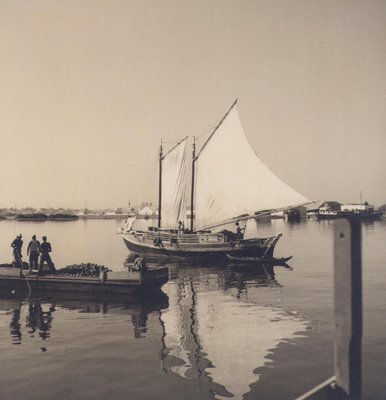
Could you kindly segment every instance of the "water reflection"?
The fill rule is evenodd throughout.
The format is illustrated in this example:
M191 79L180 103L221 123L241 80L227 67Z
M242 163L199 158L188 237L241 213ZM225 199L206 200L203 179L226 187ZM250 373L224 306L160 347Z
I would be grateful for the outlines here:
M21 332L20 315L20 306L12 311L12 317L10 323L10 334L12 339L12 343L15 344L21 344L22 336Z
M49 306L48 310L44 311L40 300L36 299L30 300L28 302L28 310L26 318L26 322L25 326L30 329L28 331L32 338L37 330L39 336L43 341L50 337L50 331L52 327L53 317L53 313L55 309L54 305Z
M262 291L281 290L282 286L278 281L274 268L282 268L289 272L291 268L262 265L255 267L212 267L169 264L170 280L161 291L155 291L144 300L133 298L93 298L56 293L52 295L33 293L31 298L16 294L0 292L0 309L7 312L10 334L13 344L24 345L27 351L29 345L51 355L51 347L58 349L63 340L71 349L83 346L91 359L102 363L107 354L101 348L101 342L90 347L89 335L99 336L101 328L111 340L109 351L118 351L119 356L125 353L128 325L131 338L140 339L146 337L156 339L156 351L149 359L160 357L162 370L167 374L175 374L185 379L191 379L201 393L212 393L216 399L229 398L242 399L243 395L250 391L250 386L259 380L259 375L254 371L272 361L267 359L271 352L283 341L300 337L299 332L305 331L307 323L297 316L286 314L282 309L253 303L248 298L248 293ZM76 351L66 350L80 366L85 362L81 354ZM89 318L92 314L115 314L117 318L99 319ZM121 371L135 367L123 358ZM135 353L139 348L137 343L128 353ZM154 311L158 311L158 317L148 315ZM134 355L132 362L137 362L139 355ZM71 322L71 334L66 333ZM148 332L150 326L157 330ZM82 314L90 314L84 319ZM153 324L156 320L158 328Z
M194 266L186 264L179 266L176 264L168 263L170 280L178 281L182 279L190 279L194 280L195 284L200 286L202 290L210 290L214 288L226 291L233 289L237 289L237 297L239 297L250 288L267 287L278 288L283 286L277 280L275 272L275 268L280 268L291 272L293 268L286 264L277 266L270 264L219 266L202 267L195 265Z
M97 314L95 313L129 315L132 325L133 335L136 339L145 338L147 331L147 319L149 313L168 307L168 296L160 290L154 290L143 293L143 298L131 297L105 297L101 298L86 296L63 293L50 294L34 292L29 298L23 295L17 295L9 291L2 291L0 294L0 310L4 311L11 316L9 324L9 328L12 344L20 346L23 342L23 334L33 338L37 337L44 341L50 338L51 333L54 323L54 319L55 313L59 310L65 310L76 311L80 313ZM44 347L41 351L45 351Z
M300 336L299 332L306 330L307 323L300 318L293 315L286 314L282 309L262 306L248 301L247 296L242 296L251 288L281 288L276 279L273 266L263 266L252 270L247 268L230 269L196 268L172 268L173 280L168 283L169 309L162 311L161 319L164 329L162 364L165 371L169 371L187 379L196 379L199 390L211 391L217 399L232 397L236 399L242 399L243 395L250 391L250 385L258 381L259 377L254 371L269 362L267 358L272 351L280 342L290 340Z
M273 265L261 265L251 271L249 267L234 267L228 269L228 273L225 280L223 289L226 290L230 288L237 288L237 298L240 298L242 294L246 292L249 287L282 287L282 285L277 281ZM292 271L292 268L286 265L282 267Z
M384 226L386 224L386 220L384 218L377 220L378 219L373 220L369 219L365 219L359 220L359 221L364 229L368 228L372 228L372 229L376 228L380 226ZM337 219L322 219L317 221L318 224L324 226L329 226L333 227Z
M18 299L5 297L6 298L0 298L0 310L7 310L11 315L11 319L9 325L10 333L12 340L12 344L22 344L22 331L24 320L25 322L25 327L28 328L27 332L32 338L37 331L39 336L43 340L49 338L53 317L53 311L55 311L54 307L49 307L48 311L44 311L41 302L35 299L28 299L24 301L23 299L19 298ZM23 307L28 308L25 317L22 313Z

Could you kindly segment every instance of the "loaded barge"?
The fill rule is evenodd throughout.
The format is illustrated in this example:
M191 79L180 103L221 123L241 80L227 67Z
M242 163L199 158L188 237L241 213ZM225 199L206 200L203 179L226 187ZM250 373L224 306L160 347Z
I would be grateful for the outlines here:
M149 268L145 271L102 271L99 277L89 276L79 276L48 274L38 275L35 273L29 273L25 269L15 268L6 263L0 266L0 287L16 290L30 290L64 292L76 292L98 294L110 294L119 295L132 294L142 289L152 288L156 288L161 286L168 281L168 268L164 267L159 267Z

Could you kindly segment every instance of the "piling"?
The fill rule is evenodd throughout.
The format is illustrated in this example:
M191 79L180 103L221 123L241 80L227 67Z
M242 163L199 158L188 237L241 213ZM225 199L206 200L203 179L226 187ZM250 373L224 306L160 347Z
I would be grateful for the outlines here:
M334 303L335 325L335 375L295 400L361 400L362 394L362 362L361 347L363 330L362 291L361 233L361 222L345 219L335 220L334 235Z

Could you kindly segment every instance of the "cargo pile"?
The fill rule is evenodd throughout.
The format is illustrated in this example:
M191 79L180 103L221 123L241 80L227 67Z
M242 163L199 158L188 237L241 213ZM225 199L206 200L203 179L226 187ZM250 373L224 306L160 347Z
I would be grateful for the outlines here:
M100 273L104 271L110 271L110 269L104 266L99 265L91 263L84 263L80 264L75 264L67 266L56 271L56 275L75 276L100 277Z

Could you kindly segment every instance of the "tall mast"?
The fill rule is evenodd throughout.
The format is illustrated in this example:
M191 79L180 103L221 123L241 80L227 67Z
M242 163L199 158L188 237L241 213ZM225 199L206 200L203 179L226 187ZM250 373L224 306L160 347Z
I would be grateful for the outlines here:
M194 226L194 187L195 181L194 183L195 177L195 136L193 136L192 153L192 170L191 189L191 196L190 213L190 217L191 219L190 224L190 228L191 232L193 232Z
M158 228L162 227L161 226L161 210L162 190L162 161L163 155L162 138L161 141L159 153L159 186L158 205Z
M199 151L197 155L196 154L195 137L193 137L192 160L192 171L191 194L191 210L190 214L191 218L191 223L190 230L193 231L194 225L194 189L195 181L194 183L195 177L195 163L199 157L201 153L213 136L215 132L216 132L228 115L237 103L237 98L233 103L229 109L216 126L213 130L209 137Z

